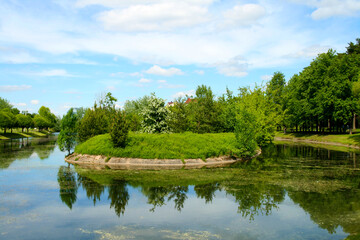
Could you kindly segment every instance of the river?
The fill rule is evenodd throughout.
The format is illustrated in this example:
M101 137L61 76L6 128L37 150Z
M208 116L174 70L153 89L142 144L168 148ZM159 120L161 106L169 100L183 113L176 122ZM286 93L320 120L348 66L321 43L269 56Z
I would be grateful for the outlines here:
M360 233L360 185L359 152L354 150L293 143L277 143L263 150L263 154L257 158L246 162L238 163L228 168L213 169L147 171L124 171L85 169L67 164L64 160L65 153L60 151L56 144L56 135L47 138L0 141L0 239L346 239L356 239Z

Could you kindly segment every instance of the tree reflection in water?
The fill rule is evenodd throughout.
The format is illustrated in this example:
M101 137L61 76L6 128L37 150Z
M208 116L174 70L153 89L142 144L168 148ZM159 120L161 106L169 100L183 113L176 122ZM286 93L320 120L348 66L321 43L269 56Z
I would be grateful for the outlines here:
M208 204L208 203L212 203L213 198L215 197L215 193L217 190L221 190L219 183L208 183L210 184L206 184L198 185L194 186L194 189L198 198L205 199L205 203Z
M109 195L108 199L112 200L111 201L110 208L114 207L116 213L118 217L119 217L124 214L125 210L125 208L128 202L130 197L128 191L126 182L123 180L113 180L111 185L109 187Z
M270 215L273 209L277 209L279 204L284 201L285 197L285 191L282 187L263 184L259 184L241 185L229 185L225 187L226 193L235 197L235 201L239 204L238 208L238 212L242 214L242 216L251 220L254 220L254 216L259 215Z
M74 170L69 167L63 166L59 168L57 180L59 185L60 191L59 193L61 201L67 205L71 210L73 205L76 202L77 198L78 185L76 179L76 174Z
M17 140L12 139L3 141L0 145L0 169L5 169L9 167L15 160L27 159L31 157L33 153L36 153L41 160L47 159L51 154L54 150L56 146L56 137L50 137L48 138L30 139L26 138L16 139Z
M94 181L86 177L79 175L78 176L78 183L82 188L86 190L86 192L87 198L91 200L91 198L95 207L97 201L100 201L100 198L102 194L103 194L105 190L105 186Z

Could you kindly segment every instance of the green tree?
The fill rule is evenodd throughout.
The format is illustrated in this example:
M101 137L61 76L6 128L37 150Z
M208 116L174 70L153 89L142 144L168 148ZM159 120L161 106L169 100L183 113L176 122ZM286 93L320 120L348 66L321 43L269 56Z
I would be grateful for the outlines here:
M27 132L29 132L29 128L33 128L34 126L34 122L32 117L30 116L32 115L27 114L26 116L25 123L25 127L27 130Z
M216 103L214 99L214 95L210 87L204 86L206 85L202 85L197 87L196 92L196 96L195 100L191 102L193 114L193 119L195 122L194 131L198 133L218 132L221 127L220 122L218 117L219 113Z
M118 110L112 120L112 123L110 129L110 133L111 139L115 147L125 147L128 136L129 128L124 112Z
M0 110L5 109L11 109L13 107L8 100L0 97Z
M127 100L124 105L124 109L126 116L127 122L128 120L129 126L131 131L139 131L141 128L141 122L143 121L142 116L143 118L142 113L145 107L149 105L150 98L149 96L145 96L136 100Z
M40 131L45 128L47 128L51 126L51 123L44 117L38 114L36 115L35 115L34 119L34 123L35 127L37 127L39 131Z
M281 126L286 126L286 118L285 105L284 107L285 101L284 103L285 95L284 97L285 90L284 92L286 82L284 74L280 72L275 72L273 75L272 79L267 83L266 91L266 95L268 99L274 107L274 112L275 110L278 117L277 120L279 121L276 123L278 128L281 128Z
M12 134L13 127L14 129L17 125L16 116L12 113L11 109L5 108L0 111L4 113L1 118L0 122L2 122L1 125L3 129L4 127L4 133L6 133L6 128L10 129Z
M360 54L360 38L357 38L355 43L351 42L350 42L346 52L348 54Z
M169 112L167 121L170 129L172 133L173 132L178 133L187 131L190 127L190 122L188 116L189 110L188 106L185 102L187 98L177 98L172 106L168 106Z
M6 134L6 130L8 129L11 124L11 120L12 121L10 116L8 112L6 111L0 111L0 127L4 129L4 133Z
M237 101L237 126L241 120L241 115L244 114L245 121L253 120L254 122L248 125L251 129L253 125L255 129L255 139L257 144L261 147L266 145L272 141L274 137L275 133L275 129L278 117L274 108L274 104L268 101L266 94L262 87L257 86L252 90L249 88L239 88L240 92Z
M54 127L56 123L56 116L52 113L48 107L42 106L38 111L39 115L45 119L48 124L43 127L45 128Z
M104 94L101 95L98 101L99 105L100 108L105 109L111 111L115 109L115 104L117 100L115 97L113 97L111 92L109 92L104 95Z
M77 132L76 128L78 119L76 113L75 113L73 108L70 108L67 113L62 119L60 128L61 130L59 135L58 138L59 147L61 151L68 151L69 156L71 152L71 150L75 147L77 136Z
M244 106L245 105L239 105L239 108L237 112L237 121L235 127L235 135L237 143L237 148L239 148L243 155L246 156L251 156L254 154L257 147L256 138L256 118L254 114L247 110Z
M143 109L141 113L142 115L142 124L141 122L142 131L148 133L159 133L168 132L169 128L166 120L168 115L169 111L165 106L165 102L162 98L157 98L154 93L152 93L149 100L149 104Z
M77 133L78 131L78 137L81 142L85 141L91 137L101 134L107 133L109 130L109 117L110 117L104 109L98 108L95 103L95 105L93 109L88 109L85 114L84 116L79 123L78 126Z
M226 88L226 94L224 94L218 99L218 103L220 110L219 120L220 120L222 128L221 131L228 132L234 132L234 130L236 123L236 99L233 95L233 92Z
M23 130L21 131L24 132L24 128L26 128L27 124L27 120L28 120L26 115L22 114L18 114L17 116L16 114L16 119L18 127L19 127Z

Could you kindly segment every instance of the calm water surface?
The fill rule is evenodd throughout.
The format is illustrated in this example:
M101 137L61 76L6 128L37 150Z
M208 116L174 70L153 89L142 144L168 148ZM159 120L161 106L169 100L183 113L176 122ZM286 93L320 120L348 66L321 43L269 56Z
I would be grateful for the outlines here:
M217 169L150 171L120 171L83 169L69 165L64 162L65 153L61 152L56 145L56 136L43 139L30 139L6 141L0 141L0 239L346 239L357 239L360 229L360 176L359 167L360 155L356 152L329 150L314 146L279 143L264 150L263 155L251 161L237 164L229 168Z

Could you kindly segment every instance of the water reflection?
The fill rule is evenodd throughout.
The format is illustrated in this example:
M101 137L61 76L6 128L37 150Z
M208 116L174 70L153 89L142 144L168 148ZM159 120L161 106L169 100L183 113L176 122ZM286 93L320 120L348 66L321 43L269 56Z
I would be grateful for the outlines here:
M1 141L0 146L0 168L5 169L9 167L15 160L27 159L31 157L35 152L41 160L47 159L53 152L56 146L56 136L50 136L46 138L33 138L31 139L27 138L13 139Z
M74 171L69 167L61 166L59 169L58 173L57 178L59 185L60 192L59 193L61 201L67 205L71 210L73 205L76 202L77 198L78 185L76 181L76 175Z
M230 168L156 171L121 171L84 169L64 163L64 153L60 152L51 139L39 140L24 139L16 141L1 142L0 160L4 167L0 169L0 239L130 239L134 238L161 239L344 239L347 235L358 236L360 229L360 174L358 162L359 156L358 152L348 152L303 145L277 144L264 150L263 155L254 160L236 164ZM9 167L14 159L21 160L15 162ZM8 164L6 155L10 157Z
M59 183L61 200L71 209L76 199L77 187L81 186L84 190L88 199L95 205L103 201L110 200L109 204L118 217L123 216L131 199L128 189L137 189L146 199L147 204L151 205L149 212L155 212L170 202L179 213L184 209L184 204L191 194L195 194L197 198L203 199L205 204L212 204L221 191L237 205L238 214L251 222L258 216L271 216L288 198L308 213L312 221L330 234L335 234L339 227L349 234L358 234L360 230L360 205L359 201L360 197L359 185L360 179L357 168L354 172L354 161L358 153L352 152L348 153L312 147L282 144L273 146L265 150L262 156L247 162L238 163L231 167L218 170L183 170L173 175L182 176L188 184L173 184L182 178L167 179L162 175L163 171L151 171L151 177L140 177L149 173L144 171L135 178L132 171L100 170L103 172L82 169L78 172L74 169L62 166L59 170L58 179ZM203 175L213 174L214 178L210 181L208 176L204 184L202 172L208 172ZM191 175L191 181L186 181L186 175ZM152 182L155 178L167 180L160 181Z

